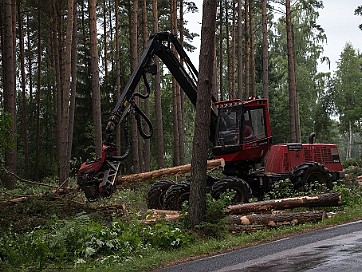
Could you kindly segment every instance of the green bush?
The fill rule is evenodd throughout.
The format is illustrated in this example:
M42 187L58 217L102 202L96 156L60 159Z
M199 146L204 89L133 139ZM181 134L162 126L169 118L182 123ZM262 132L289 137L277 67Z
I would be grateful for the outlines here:
M46 226L42 228L37 228L30 232L23 234L11 234L0 237L0 260L7 265L21 269L25 267L36 269L42 269L50 264L71 263L76 264L87 262L88 260L103 259L107 256L116 256L115 259L121 260L140 255L147 250L158 249L165 250L176 249L190 242L190 235L186 232L174 225L169 223L158 223L154 225L145 225L139 221L125 222L121 220L115 221L106 226L90 220L89 216L83 215L73 220L64 220L54 219Z
M362 205L362 186L356 183L350 184L342 184L344 183L337 185L333 188L333 191L340 193L342 198L343 204L345 206L354 207Z
M291 197L295 196L295 192L293 183L288 179L284 179L286 180L279 180L274 183L273 182L272 189L265 195L265 199L277 199Z

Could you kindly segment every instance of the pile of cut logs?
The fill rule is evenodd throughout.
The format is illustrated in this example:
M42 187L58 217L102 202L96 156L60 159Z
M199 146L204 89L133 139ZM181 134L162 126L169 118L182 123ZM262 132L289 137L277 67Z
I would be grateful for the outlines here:
M230 223L229 227L230 231L234 232L243 231L248 232L264 228L268 228L286 225L295 225L310 222L318 222L329 216L322 208L342 205L341 195L338 193L326 193L312 196L305 196L289 198L261 201L228 206L224 211ZM168 221L173 220L178 220L181 216L179 211L155 210L149 210L145 223L151 223L160 220L164 220ZM313 211L308 211L298 212L292 210L297 208L313 208Z

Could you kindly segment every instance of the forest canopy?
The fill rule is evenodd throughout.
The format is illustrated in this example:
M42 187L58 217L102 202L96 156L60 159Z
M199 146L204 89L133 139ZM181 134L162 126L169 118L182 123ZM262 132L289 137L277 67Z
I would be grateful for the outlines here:
M101 1L1 0L0 89L0 165L25 178L41 180L47 177L59 177L61 183L66 181L68 176L75 174L81 162L95 157L99 151L107 119L130 75L146 42L152 33L166 31L176 34L187 51L194 51L193 40L198 35L189 31L184 13L200 12L192 1L152 1L130 1L108 0ZM285 1L240 1L220 0L218 4L216 30L215 94L219 100L237 98L246 99L250 96L268 97L274 143L291 142L291 129L295 130L302 142L306 142L309 134L315 131L318 142L337 143L343 159L361 159L362 91L361 53L347 42L341 54L335 73L324 73L317 71L318 63L329 60L323 50L327 37L322 26L317 23L319 12L323 7L323 1L312 0L294 1L291 5L290 20L292 26L290 38L286 26ZM154 124L156 134L149 140L144 140L138 136L136 130L132 128L132 159L125 162L122 172L131 173L190 162L194 127L195 108L184 96L167 69L161 62L159 78L150 79L152 92L149 100L141 106ZM295 101L290 102L290 68L295 72ZM294 66L288 64L288 39L294 53ZM290 109L295 107L296 126L290 127ZM361 15L361 7L356 7L356 15ZM120 134L117 144L123 148ZM141 92L145 86L140 85Z

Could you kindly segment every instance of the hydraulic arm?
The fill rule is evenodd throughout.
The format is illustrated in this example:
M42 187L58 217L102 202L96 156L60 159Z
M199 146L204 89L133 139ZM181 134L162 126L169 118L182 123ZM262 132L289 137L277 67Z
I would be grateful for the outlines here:
M131 76L109 118L106 129L106 142L111 142L116 125L127 115L132 107L135 109L136 113L139 113L147 120L135 103L134 98L138 96L143 99L149 98L150 90L147 80L146 73L156 74L156 66L151 63L155 55L158 56L168 68L192 103L196 106L197 92L197 82L198 72L179 42L175 36L166 32L154 34L148 42L144 50L139 63ZM134 91L135 90L142 77L143 78L147 91L146 95ZM217 115L211 107L213 123L214 121L215 123ZM171 50L171 43L173 46L177 53L177 55ZM188 72L182 64L184 63L188 69ZM213 96L214 103L216 101Z
M176 36L166 32L153 34L148 42L142 54L139 62L137 66L134 70L117 103L112 111L107 123L101 158L90 163L83 163L78 172L78 183L86 195L87 199L94 200L100 197L108 197L115 191L115 180L117 176L120 162L126 158L130 152L130 145L127 122L125 122L124 133L125 134L126 150L123 155L115 155L116 151L114 143L114 135L116 126L127 118L131 112L135 115L139 132L142 137L146 139L152 137L152 125L150 120L138 106L135 99L137 96L141 99L147 99L151 91L146 74L149 73L153 75L157 73L157 68L153 61L154 56L158 56L167 67L195 107L196 106L197 94L197 84L198 72L185 51L177 39ZM216 123L217 115L212 105L216 100L213 96L213 101L210 101L211 116L210 139L213 139ZM146 89L146 93L137 92L136 88L142 78ZM149 128L147 132L143 129L143 120Z

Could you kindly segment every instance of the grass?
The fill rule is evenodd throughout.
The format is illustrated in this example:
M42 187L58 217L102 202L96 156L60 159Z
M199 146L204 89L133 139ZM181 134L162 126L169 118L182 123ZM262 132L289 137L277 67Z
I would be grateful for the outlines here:
M2 234L0 238L0 271L52 271L56 270L77 271L151 271L157 268L189 260L224 252L313 230L362 219L362 187L355 183L352 179L338 185L334 189L341 194L345 205L328 210L338 213L334 217L326 219L318 223L293 226L286 226L249 233L242 233L232 234L225 231L225 225L215 220L218 216L222 207L219 202L208 201L208 209L211 213L208 225L203 226L199 232L189 230L184 222L178 223L159 223L155 225L144 225L137 220L145 215L146 208L145 200L149 184L130 185L120 190L111 198L102 200L96 203L84 204L84 198L80 193L69 197L53 197L48 195L32 197L28 201L13 205L4 205L0 211L0 230ZM119 205L124 203L129 213L127 217L128 221L124 220L124 216L105 209L110 205ZM290 192L289 184L278 184L278 195L287 197ZM5 193L22 194L22 190ZM3 193L3 199L8 195ZM29 193L29 188L24 188ZM284 193L281 188L286 188Z
M362 208L358 207L351 208L347 207L344 211L331 218L315 224L306 224L294 226L286 226L274 229L258 231L250 234L243 233L237 234L228 234L221 239L213 238L202 238L200 237L191 244L187 246L174 251L165 251L159 250L148 252L147 256L143 256L139 258L133 258L120 263L116 262L110 266L106 267L98 263L94 263L93 266L86 265L77 267L74 271L98 271L102 266L102 271L122 271L126 272L147 271L151 271L154 269L187 261L230 251L232 250L250 246L265 242L272 241L292 235L294 235L310 231L329 227L340 224L362 219Z

